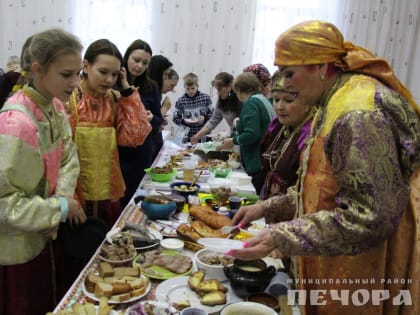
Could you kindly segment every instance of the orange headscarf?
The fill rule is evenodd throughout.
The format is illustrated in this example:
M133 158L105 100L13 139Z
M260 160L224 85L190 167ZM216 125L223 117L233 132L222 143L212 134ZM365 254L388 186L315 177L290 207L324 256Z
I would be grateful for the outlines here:
M284 66L320 64L331 63L345 72L349 71L368 75L376 78L405 97L420 117L420 110L407 88L398 80L389 64L384 59L378 58L369 51L361 47L348 42L344 42L342 33L331 23L320 21L306 21L292 27L279 36L275 43L275 65Z

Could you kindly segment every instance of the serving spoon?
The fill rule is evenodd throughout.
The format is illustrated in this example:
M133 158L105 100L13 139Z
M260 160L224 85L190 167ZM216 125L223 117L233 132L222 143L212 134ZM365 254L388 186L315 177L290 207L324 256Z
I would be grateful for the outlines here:
M193 179L189 187L189 190L191 190L193 186L194 186L197 181L202 174L203 172L203 170L200 170L199 174L193 178Z

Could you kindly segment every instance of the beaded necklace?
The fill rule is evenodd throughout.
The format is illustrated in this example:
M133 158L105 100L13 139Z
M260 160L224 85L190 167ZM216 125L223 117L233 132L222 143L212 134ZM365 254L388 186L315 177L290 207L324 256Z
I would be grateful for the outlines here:
M275 171L279 163L292 142L299 132L304 124L313 117L317 110L317 107L313 106L303 121L296 127L290 131L289 126L282 126L282 127L266 151L268 153L263 153L263 157L268 160L271 171ZM278 153L278 148L281 147L280 153ZM281 142L285 142L282 145Z

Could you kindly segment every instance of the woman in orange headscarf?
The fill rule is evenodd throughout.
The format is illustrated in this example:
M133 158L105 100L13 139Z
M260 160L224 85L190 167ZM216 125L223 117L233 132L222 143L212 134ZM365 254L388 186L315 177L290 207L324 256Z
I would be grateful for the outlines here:
M230 252L233 256L246 260L263 257L276 247L289 256L296 256L296 282L299 289L305 290L307 298L301 307L302 314L314 315L321 314L418 314L420 310L418 299L420 292L419 284L420 238L420 112L408 91L395 76L387 62L374 56L368 51L343 40L343 36L334 25L320 21L308 21L293 26L276 40L275 62L285 77L284 88L294 93L306 103L319 105L320 109L314 118L310 137L302 159L296 191L285 196L282 204L259 213L239 210L232 223L246 223L260 216L267 216L278 211L294 213L294 219L278 223L249 241L247 248Z

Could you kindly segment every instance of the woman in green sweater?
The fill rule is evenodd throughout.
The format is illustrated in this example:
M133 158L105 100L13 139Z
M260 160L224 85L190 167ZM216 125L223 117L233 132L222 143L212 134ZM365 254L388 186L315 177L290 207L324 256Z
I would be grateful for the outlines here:
M231 137L224 140L219 150L231 149L235 145L239 145L242 164L248 175L252 177L252 182L258 195L264 182L264 175L261 170L262 166L260 160L260 142L266 131L269 124L275 115L273 107L269 100L262 94L259 82L255 75L251 73L241 73L235 80L233 88L240 101L243 102L241 113L236 125L236 130Z

